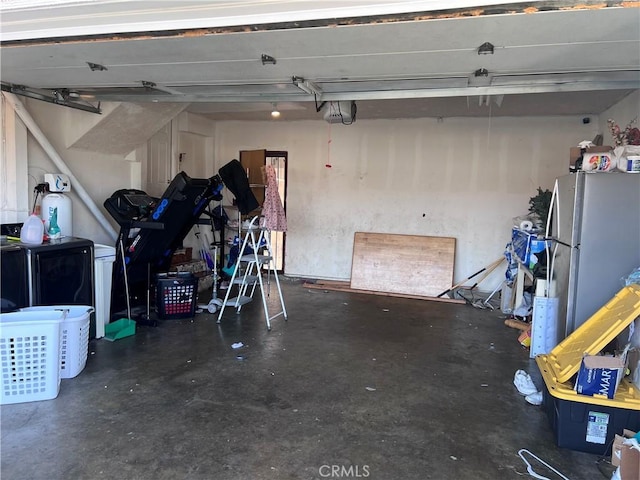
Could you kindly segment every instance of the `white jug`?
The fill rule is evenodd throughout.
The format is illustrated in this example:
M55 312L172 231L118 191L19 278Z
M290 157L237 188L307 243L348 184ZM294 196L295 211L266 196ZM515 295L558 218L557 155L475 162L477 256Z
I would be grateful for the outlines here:
M44 225L42 219L38 216L34 214L31 214L24 223L21 229L20 239L22 243L31 244L42 244L43 240L44 229Z

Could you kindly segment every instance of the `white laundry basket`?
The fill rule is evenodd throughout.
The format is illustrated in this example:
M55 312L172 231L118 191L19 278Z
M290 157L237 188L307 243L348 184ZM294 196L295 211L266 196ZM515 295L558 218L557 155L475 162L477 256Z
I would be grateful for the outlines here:
M19 312L0 314L0 358L1 380L0 401L1 405L52 399L58 396L60 384L61 326L65 313L61 311L49 311Z
M60 351L60 377L64 379L73 378L81 372L86 365L88 351L88 347L90 323L90 315L94 310L92 306L76 305L58 305L54 306L41 306L24 308L19 311L24 312L44 312L51 311L62 312L66 314L63 318L61 326Z

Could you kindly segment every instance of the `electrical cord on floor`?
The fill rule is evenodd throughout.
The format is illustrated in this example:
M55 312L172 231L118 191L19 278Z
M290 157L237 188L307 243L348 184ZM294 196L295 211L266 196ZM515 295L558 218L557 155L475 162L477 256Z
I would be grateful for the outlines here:
M557 470L526 449L522 449L518 451L518 454L527 466L527 472L533 477L542 480L550 480L549 478L538 474L534 471L532 466L522 453L526 453L532 457L552 471L565 480L569 480L567 477Z
M599 457L596 463L598 469L603 476L608 479L611 479L613 474L617 467L613 466L610 460L611 457L603 454L603 455ZM612 448L615 439L615 435L605 448L605 452Z

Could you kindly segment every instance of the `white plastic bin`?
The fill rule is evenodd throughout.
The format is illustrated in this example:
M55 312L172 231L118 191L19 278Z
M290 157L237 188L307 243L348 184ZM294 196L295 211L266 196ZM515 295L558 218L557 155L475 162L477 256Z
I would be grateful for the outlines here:
M112 271L116 253L115 247L98 244L94 244L94 273L95 271L94 286L95 290L94 294L95 298L96 338L101 338L105 336L105 325L110 323L111 291L112 281Z
M90 315L94 310L92 306L72 305L57 305L53 306L40 306L24 308L19 311L24 312L41 312L45 313L50 311L59 312L63 314L61 326L60 347L60 378L68 379L76 376L85 368L87 359L90 324Z
M47 310L36 312L16 312L0 314L0 362L1 376L0 405L53 399L58 396L60 385L61 326L64 316L62 311Z

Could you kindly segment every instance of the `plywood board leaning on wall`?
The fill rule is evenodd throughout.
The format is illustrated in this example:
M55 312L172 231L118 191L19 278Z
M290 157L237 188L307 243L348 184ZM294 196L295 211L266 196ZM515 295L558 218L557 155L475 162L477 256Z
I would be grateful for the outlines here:
M352 289L376 291L427 297L435 297L452 285L455 253L455 238L391 234L356 232L354 238L351 284Z

